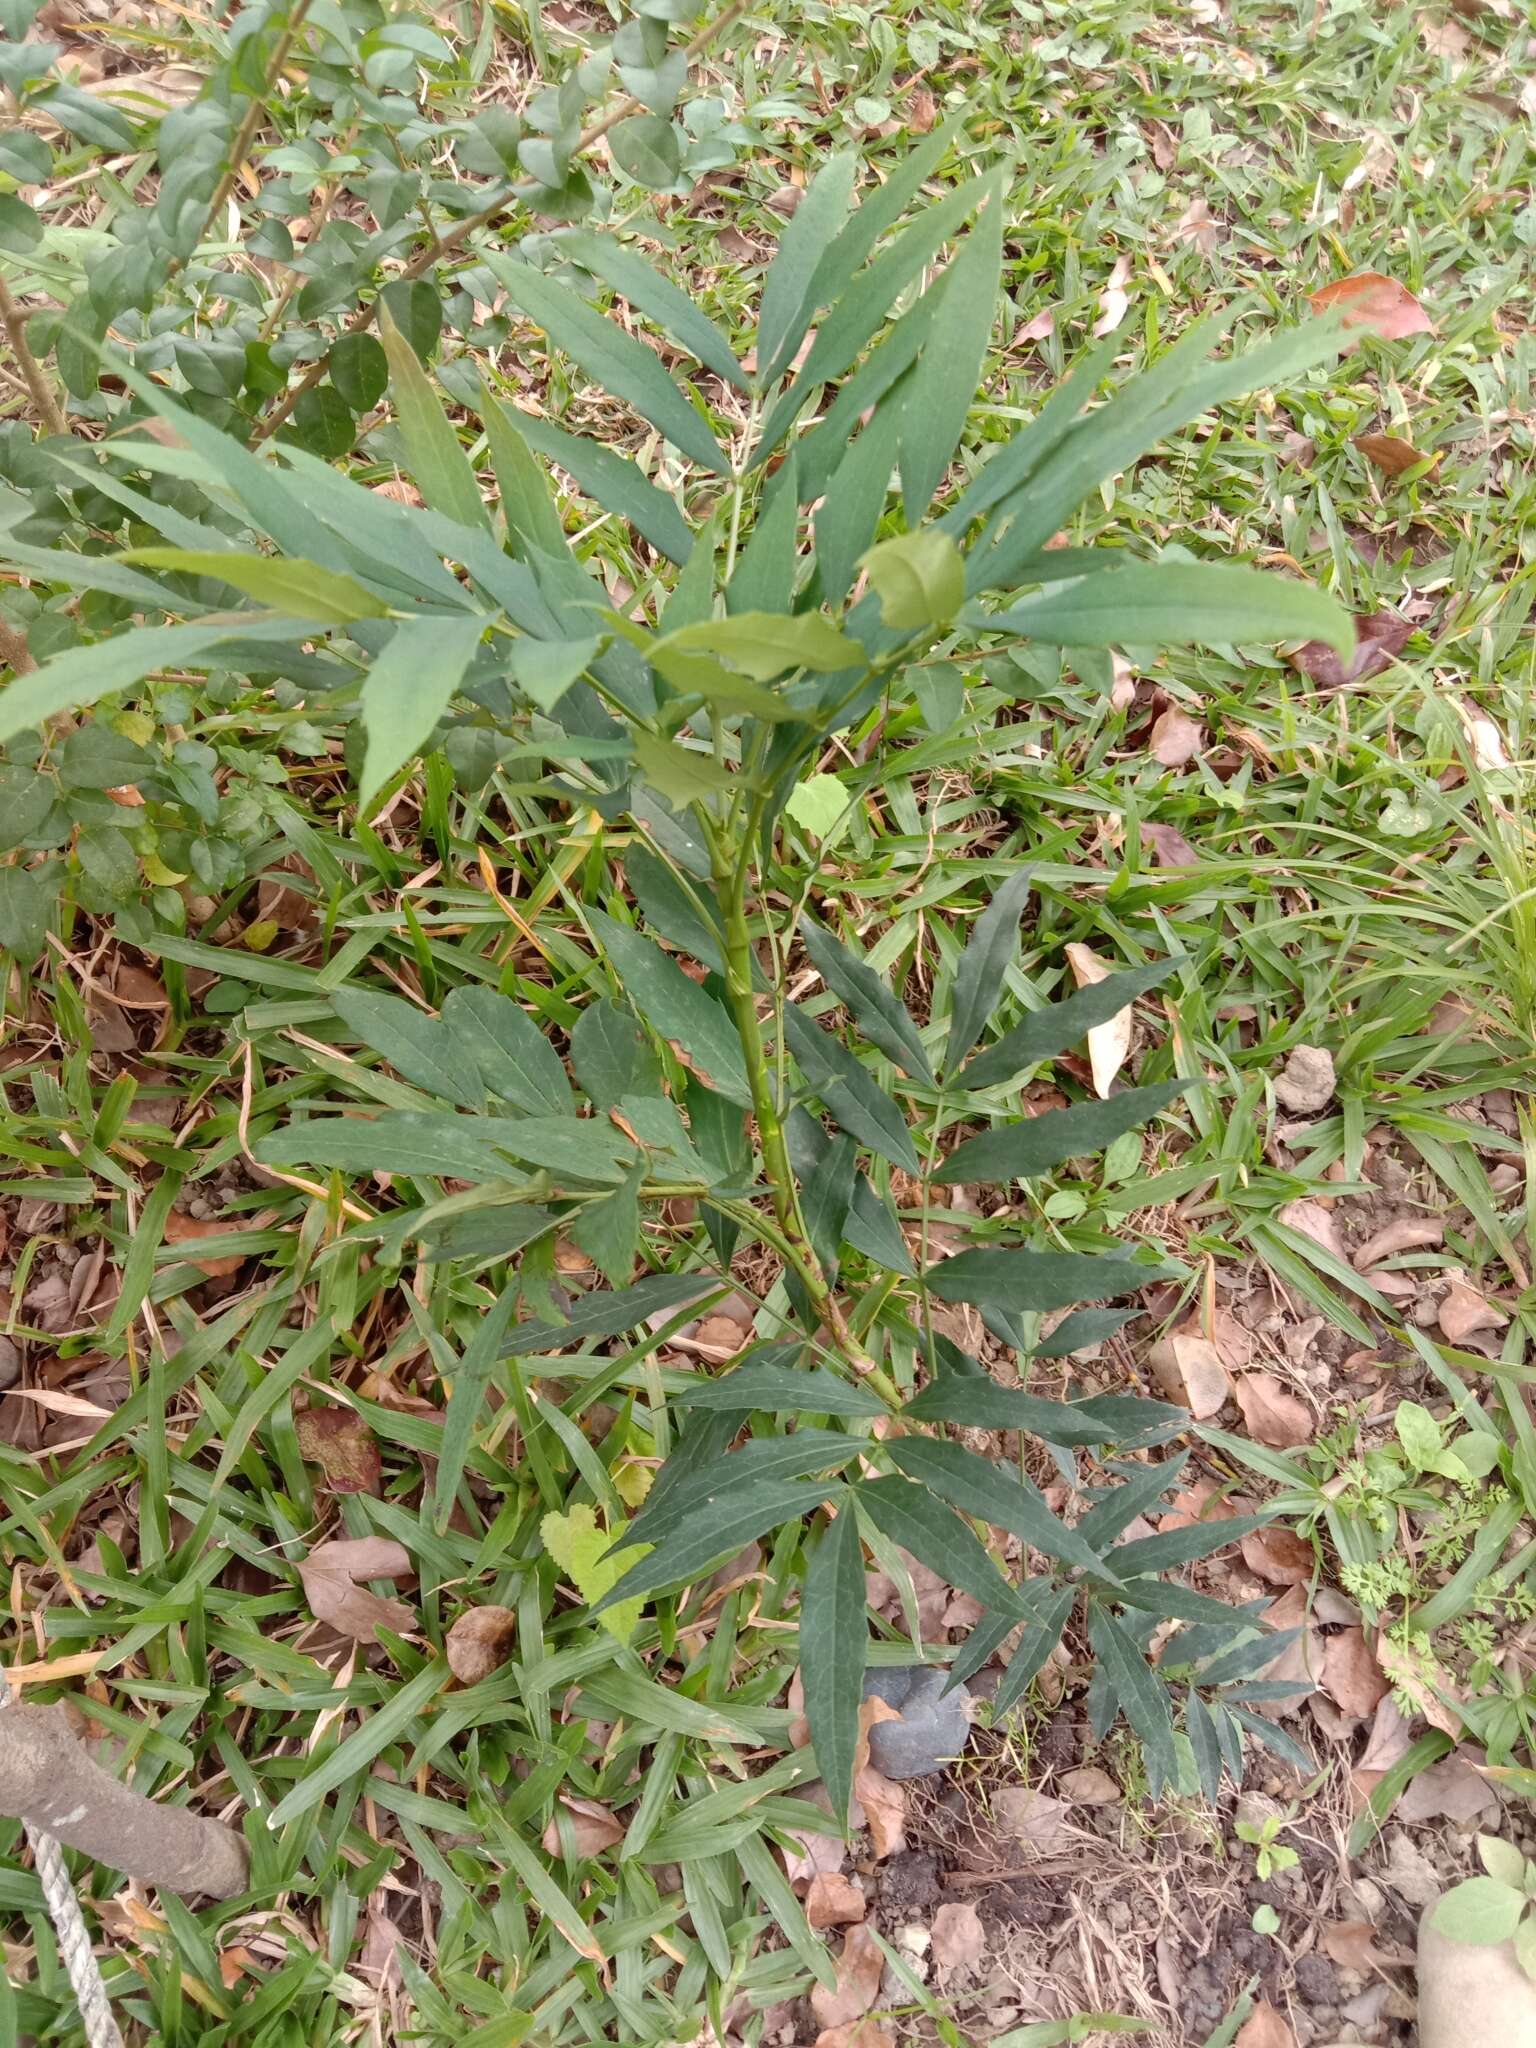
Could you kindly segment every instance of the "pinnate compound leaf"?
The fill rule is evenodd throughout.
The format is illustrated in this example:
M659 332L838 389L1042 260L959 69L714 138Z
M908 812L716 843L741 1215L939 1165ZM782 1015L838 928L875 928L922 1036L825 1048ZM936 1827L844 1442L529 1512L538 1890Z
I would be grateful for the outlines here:
M865 1447L861 1439L831 1431L805 1427L786 1435L755 1438L724 1457L692 1471L666 1489L656 1488L633 1523L635 1537L657 1544L712 1503L757 1485L805 1479L814 1472L839 1470Z
M1015 1535L1047 1556L1101 1574L1105 1569L1099 1552L1052 1513L1039 1489L990 1460L953 1443L933 1438L908 1437L892 1440L888 1447L898 1468L963 1511Z
M623 1288L632 1276L641 1241L640 1192L647 1173L643 1163L632 1169L613 1192L582 1208L569 1224L569 1235L612 1285Z
M842 1001L866 1038L883 1051L912 1078L934 1085L933 1072L915 1025L904 1005L864 959L809 918L802 921L801 934L808 956L828 988Z
M1005 880L976 919L954 977L944 1058L946 1076L951 1077L975 1044L999 1000L1005 977L1017 953L1019 924L1028 899L1032 879L1030 870L1020 869Z
M931 1176L938 1183L1007 1182L1039 1175L1066 1160L1099 1151L1116 1138L1148 1121L1193 1083L1182 1079L1122 1092L1101 1101L1086 1102L983 1133L962 1142Z
M852 1501L845 1496L840 1511L824 1531L806 1572L799 1622L800 1665L805 1704L816 1760L831 1800L834 1819L845 1820L852 1788L867 1645L866 1594L863 1555Z
M322 623L346 624L364 618L388 616L389 606L349 575L307 561L222 550L196 550L157 544L125 550L116 560L217 579L273 610Z
M910 1552L949 1583L977 1598L985 1607L1022 1615L1026 1610L1019 1591L1007 1582L968 1524L924 1487L893 1474L859 1484L857 1491L859 1502L882 1532Z
M258 1140L253 1150L260 1162L279 1167L314 1166L351 1173L387 1172L414 1178L424 1175L481 1183L524 1178L510 1156L499 1147L498 1138L513 1128L512 1120L410 1111L368 1116L319 1116L295 1122Z
M876 1086L854 1055L791 1003L784 1004L784 1027L789 1050L810 1086L836 1121L852 1136L890 1162L914 1174L921 1170L909 1130L896 1105Z
M651 940L597 911L587 913L595 935L634 1009L659 1036L672 1044L685 1063L704 1083L734 1102L750 1108L752 1099L743 1056L733 1020L723 1006L684 973L674 960Z
M981 378L997 312L1004 236L1003 172L994 175L972 227L954 261L909 396L900 456L905 513L910 524L920 521L943 482L961 440L972 401ZM949 612L936 614L935 622L944 623L958 608L958 598ZM963 567L956 557L951 572L963 585Z
M1055 1402L1018 1388L1001 1386L985 1374L944 1372L908 1403L904 1412L923 1421L946 1420L978 1427L1026 1431L1053 1445L1093 1447L1114 1444L1143 1431L1188 1426L1188 1411L1151 1400L1100 1397L1080 1402Z
M965 594L964 559L951 535L929 526L877 544L861 558L860 565L880 600L882 624L904 632L948 625L961 610Z
M744 391L751 388L724 335L688 295L629 246L608 235L573 230L559 236L559 250L603 280L705 365Z
M1128 1722L1142 1741L1152 1785L1157 1789L1177 1782L1177 1763L1173 1740L1171 1711L1168 1693L1125 1628L1096 1605L1090 1609L1089 1633L1097 1658Z
M627 1572L615 1591L625 1599L637 1598L666 1587L689 1585L752 1541L819 1506L835 1490L833 1479L789 1480L768 1478L733 1487L726 1495L712 1497L706 1506L696 1508L684 1525L674 1530L657 1549Z
M482 621L473 617L420 617L404 619L372 664L361 693L360 705L366 733L364 764L359 780L358 805L365 814L385 782L424 746L461 685L482 635Z

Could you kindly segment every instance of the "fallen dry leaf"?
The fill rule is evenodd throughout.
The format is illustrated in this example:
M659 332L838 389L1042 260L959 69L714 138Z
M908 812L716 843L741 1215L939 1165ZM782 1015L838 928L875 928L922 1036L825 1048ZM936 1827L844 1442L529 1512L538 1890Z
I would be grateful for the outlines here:
M1393 1689L1433 1726L1457 1740L1462 1737L1464 1724L1454 1704L1454 1685L1450 1673L1418 1651L1410 1651L1394 1643L1391 1637L1383 1631L1376 1646L1377 1657L1383 1672ZM1450 1701L1441 1695L1452 1695Z
M810 1927L818 1930L863 1921L867 1909L867 1901L861 1882L836 1872L818 1872L811 1880L803 1902Z
M1313 311L1320 314L1336 309L1341 309L1346 327L1364 327L1389 340L1435 331L1433 324L1417 298L1404 285L1378 272L1368 271L1326 285L1309 296Z
M834 1874L840 1871L847 1857L847 1847L841 1836L819 1831L791 1829L786 1831L789 1839L799 1845L797 1850L785 1850L786 1874L792 1884L798 1884L809 1879L813 1884L818 1876Z
M1199 756L1205 737L1204 727L1201 723L1176 707L1170 707L1161 713L1152 726L1149 743L1149 751L1154 759L1164 767L1175 768L1187 765Z
M1311 1441L1314 1433L1311 1414L1305 1403L1287 1391L1275 1376L1265 1371L1252 1371L1240 1375L1234 1382L1234 1394L1248 1432L1255 1441L1275 1448L1293 1448Z
M1049 307L1034 316L1014 332L1014 343L1036 342L1050 337L1055 331L1055 309Z
M1367 1974L1376 1966L1378 1958L1375 1946L1375 1929L1367 1922L1327 1922L1321 1932L1321 1944L1332 1961L1344 1968Z
M1334 1215L1319 1202L1308 1198L1300 1198L1282 1205L1276 1213L1276 1221L1310 1240L1344 1265L1348 1264L1348 1256Z
M1239 1511L1232 1501L1219 1495L1217 1483L1213 1480L1201 1478L1174 1495L1168 1512L1158 1519L1158 1532L1165 1533L1200 1523L1235 1519Z
M1439 1327L1449 1343L1460 1345L1476 1332L1503 1327L1509 1320L1507 1314L1465 1281L1452 1280L1438 1313Z
M969 1902L944 1904L935 1913L931 1930L932 1954L941 1980L958 1971L974 1969L981 1963L987 1948L986 1933L976 1907Z
M445 1649L450 1671L461 1684L472 1685L488 1677L506 1661L511 1652L516 1635L517 1621L514 1611L494 1604L486 1604L465 1610L453 1622L446 1637Z
M1390 1257L1411 1249L1438 1247L1444 1241L1445 1227L1442 1219L1403 1217L1385 1226L1362 1243L1353 1253L1353 1263L1357 1270L1364 1271Z
M1139 829L1143 842L1151 846L1158 865L1169 868L1192 867L1199 865L1199 856L1187 838L1173 826L1145 819L1140 822Z
M894 2037L874 2021L866 2018L841 2026L824 2030L817 2035L812 2048L896 2048Z
M1497 1789L1462 1756L1452 1755L1435 1762L1412 1779L1393 1809L1393 1819L1408 1825L1419 1825L1444 1818L1461 1827L1479 1826L1485 1832L1496 1831L1503 1814Z
M1353 444L1370 463L1385 474L1394 477L1401 475L1429 459L1409 442L1393 435L1369 433L1353 437Z
M1321 1680L1324 1689L1343 1713L1360 1718L1371 1716L1390 1689L1362 1628L1346 1627L1327 1634L1323 1644Z
M1377 1706L1366 1746L1357 1766L1357 1774L1369 1772L1379 1776L1399 1762L1407 1754L1413 1743L1412 1724L1397 1705L1390 1691Z
M725 1315L716 1314L703 1318L693 1335L692 1343L704 1356L715 1362L722 1362L733 1358L743 1349L745 1334L741 1326L733 1319Z
M937 101L933 93L925 88L918 88L907 96L905 103L908 129L912 134L925 135L933 130L937 117Z
M1290 2025L1278 2011L1266 2001L1260 2001L1235 2038L1234 2048L1296 2048L1296 2037Z
M1413 625L1391 613L1384 611L1355 617L1356 644L1348 656L1341 657L1330 644L1319 641L1305 643L1288 657L1294 667L1323 689L1338 688L1370 677L1388 668L1412 635Z
M1024 1786L1007 1786L992 1795L992 1813L999 1826L1009 1837L1032 1848L1042 1856L1065 1846L1070 1837L1070 1811L1067 1803Z
M304 1409L293 1418L302 1458L321 1466L326 1487L331 1493L379 1494L382 1481L382 1461L377 1441L364 1419L349 1408L333 1407Z
M1190 242L1205 254L1211 253L1217 245L1218 227L1211 215L1206 200L1198 194L1186 208L1172 231L1173 239Z
M169 1244L189 1244L249 1228L247 1221L196 1218L173 1209L166 1217L163 1240ZM228 1255L188 1253L188 1261L210 1278L224 1277L237 1271L244 1262L244 1254Z
M607 1808L597 1803L567 1793L561 1795L559 1805L566 1810L570 1832L577 1855L584 1859L596 1857L623 1839L626 1829ZM551 1819L541 1836L541 1845L547 1855L560 1856L563 1852L559 1816Z
M884 1956L868 1927L861 1924L849 1928L836 1964L837 1982L835 1990L817 1982L810 1994L813 2013L822 2028L840 2028L864 2016L878 1996L884 1969Z
M359 1582L368 1579L399 1577L414 1570L410 1555L400 1543L382 1537L373 1536L354 1539L338 1539L318 1546L296 1566L314 1617L361 1642L376 1643L381 1625L399 1636L411 1632L416 1617L402 1602L377 1595Z
M889 1779L869 1761L869 1728L877 1722L901 1719L900 1712L873 1694L861 1704L853 1783L854 1796L862 1809L874 1859L878 1861L899 1852L905 1845L906 1794L903 1785Z
M1062 1794L1071 1804L1102 1805L1117 1803L1122 1797L1121 1788L1107 1772L1095 1766L1082 1766L1064 1774L1060 1782Z
M1123 320L1130 304L1129 294L1123 289L1130 274L1131 257L1127 254L1118 257L1099 297L1099 314L1092 331L1095 338L1101 338L1115 331Z
M1195 1419L1207 1419L1222 1409L1233 1388L1217 1345L1200 1333L1198 1316L1151 1347L1146 1359L1160 1390L1171 1401L1188 1408Z
M1295 1701L1265 1701L1257 1710L1268 1715L1285 1711L1313 1688L1321 1665L1321 1642L1310 1611L1306 1588L1299 1585L1291 1588L1265 1609L1263 1620L1276 1633L1299 1631L1259 1675L1267 1682L1295 1684Z
M1101 1098L1107 1098L1114 1080L1129 1053L1133 1026L1133 1008L1128 1005L1103 1024L1094 1027L1086 1034L1094 1092ZM1112 970L1085 945L1074 941L1066 945L1064 951L1078 989L1109 978Z
M1241 1552L1244 1562L1255 1576L1270 1584L1284 1586L1303 1585L1313 1576L1315 1561L1311 1546L1292 1531L1274 1525L1248 1532L1241 1540Z

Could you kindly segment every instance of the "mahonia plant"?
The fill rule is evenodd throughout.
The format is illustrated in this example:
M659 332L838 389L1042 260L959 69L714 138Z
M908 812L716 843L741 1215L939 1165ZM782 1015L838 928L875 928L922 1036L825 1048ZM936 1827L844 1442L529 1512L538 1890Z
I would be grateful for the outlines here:
M518 973L474 952L438 1008L358 985L330 997L332 1037L388 1064L377 1114L330 1114L318 1072L286 1127L252 1125L255 1154L276 1172L390 1173L400 1205L367 1224L377 1258L426 1253L509 1273L480 1351L532 1359L637 1329L647 1350L722 1290L743 1247L771 1254L780 1272L747 1353L719 1376L657 1373L651 1419L687 1420L622 1543L644 1550L596 1605L646 1603L670 1631L674 1596L755 1539L806 1557L798 1648L815 1755L839 1813L848 1809L866 1653L865 1558L917 1557L984 1610L950 1675L955 1684L1013 1645L997 1706L1016 1699L1077 1615L1096 1660L1088 1708L1100 1734L1122 1713L1143 1743L1153 1786L1241 1777L1243 1733L1300 1755L1253 1707L1277 1691L1259 1676L1281 1645L1257 1620L1162 1576L1233 1539L1233 1522L1127 1537L1179 1481L1184 1454L1142 1461L1090 1483L1078 1458L1160 1447L1189 1426L1185 1410L1123 1394L1057 1399L998 1382L939 1325L934 1306L966 1303L1019 1359L1059 1360L1108 1336L1134 1311L1108 1305L1166 1269L1079 1221L1042 1242L1021 1212L941 1212L971 1243L930 1256L936 1185L1014 1189L1174 1108L1187 1074L1021 1118L1018 1087L1178 968L1156 959L1048 1003L1017 967L1028 877L1008 878L948 955L929 1014L916 1018L838 918L811 916L807 901L847 792L814 768L830 737L884 705L899 716L925 672L1035 643L1079 649L1352 637L1346 612L1315 587L1238 566L1051 545L1080 502L1182 424L1249 390L1284 383L1337 351L1337 329L1319 322L1212 361L1224 320L1202 319L1147 371L1103 396L1113 339L1093 349L1027 425L976 462L957 453L989 350L1000 285L1007 167L982 170L906 218L962 132L949 124L856 206L854 161L835 157L808 189L765 276L751 372L703 310L620 239L579 232L557 240L547 267L487 250L499 290L585 378L640 415L670 452L652 466L479 393L492 498L408 336L386 313L381 338L404 463L423 503L387 501L294 444L254 453L128 362L114 371L176 443L118 437L71 460L156 537L106 555L8 542L17 569L124 603L136 623L59 654L0 695L0 738L95 702L131 711L162 669L272 673L354 723L360 835L425 752L482 750L484 778L546 764L533 796L569 824L583 874L575 905L589 949L561 982L559 1043L518 998ZM622 611L571 542L549 464L631 536ZM956 1439L954 1431L1015 1431L1039 1444L1087 1505L1069 1522L1028 1478ZM435 1479L440 1525L463 1470L464 1404ZM151 499L141 482L168 469L204 498L201 517ZM571 1295L554 1252L565 1237L612 1285ZM699 367L683 378L630 326L655 328ZM161 957L211 966L219 951L167 931ZM1016 1538L1029 1575L1010 1577L979 1528ZM676 1205L696 1205L696 1230L677 1247ZM624 324L597 306L599 287L625 303Z

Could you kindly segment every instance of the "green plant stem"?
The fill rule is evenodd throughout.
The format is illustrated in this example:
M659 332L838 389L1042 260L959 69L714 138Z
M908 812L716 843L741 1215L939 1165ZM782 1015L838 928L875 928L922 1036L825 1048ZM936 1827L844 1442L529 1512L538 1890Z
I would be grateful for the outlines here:
M57 397L30 346L26 334L26 313L13 297L4 279L0 275L0 319L33 403L42 422L51 435L68 435L69 427Z
M535 199L545 188L530 180L498 193L486 206L431 240L404 265L399 275L404 281L417 278L516 205ZM288 389L255 428L251 438L257 442L267 439L286 421L301 398L321 382L329 370L329 349L308 368L302 378ZM573 162L621 121L645 110L640 100L626 96L580 134L571 153ZM752 0L729 0L729 4L697 33L685 47L682 55L689 63L745 12ZM378 299L356 310L344 326L340 339L366 330L376 321Z

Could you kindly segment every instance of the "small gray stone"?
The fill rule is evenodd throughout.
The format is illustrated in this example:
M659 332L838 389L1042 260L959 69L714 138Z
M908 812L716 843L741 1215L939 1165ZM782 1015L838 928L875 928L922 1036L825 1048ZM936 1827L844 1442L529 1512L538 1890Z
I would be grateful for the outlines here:
M19 1348L9 1336L0 1335L0 1392L13 1385L20 1376L21 1360Z
M877 1696L898 1710L901 1719L873 1724L869 1732L871 1763L889 1779L906 1780L939 1773L964 1750L969 1736L970 1722L967 1690L962 1684L945 1693L949 1673L931 1665L876 1667L865 1674L864 1697Z
M1295 1114L1311 1114L1323 1109L1335 1093L1336 1077L1332 1056L1325 1048L1303 1045L1292 1050L1283 1070L1274 1083L1275 1095L1283 1107Z

